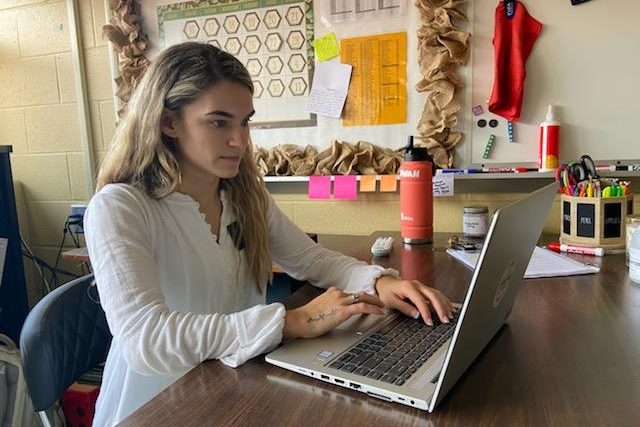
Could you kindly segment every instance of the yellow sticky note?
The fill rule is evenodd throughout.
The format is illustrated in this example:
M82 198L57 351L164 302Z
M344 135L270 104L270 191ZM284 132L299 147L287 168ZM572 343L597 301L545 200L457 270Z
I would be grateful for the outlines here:
M380 178L381 178L380 185L380 191L383 192L395 192L397 188L397 176L395 175L381 175Z
M360 178L360 192L375 192L376 188L376 176L374 175L361 175Z
M335 33L331 32L324 36L313 41L313 45L318 62L322 62L330 59L335 57L339 55L340 51L336 37Z

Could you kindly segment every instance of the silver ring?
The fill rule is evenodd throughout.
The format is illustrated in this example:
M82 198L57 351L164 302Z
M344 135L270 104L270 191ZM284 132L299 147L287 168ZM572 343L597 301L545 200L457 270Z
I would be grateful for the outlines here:
M358 303L360 299L359 294L357 293L353 293L351 294L352 298L352 303Z

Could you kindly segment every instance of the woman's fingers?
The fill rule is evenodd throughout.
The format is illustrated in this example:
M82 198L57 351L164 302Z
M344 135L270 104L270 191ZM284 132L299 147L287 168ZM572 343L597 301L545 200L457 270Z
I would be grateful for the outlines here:
M420 291L415 288L415 283L412 283L412 285L407 292L407 296L413 304L417 308L425 323L431 326L433 323L431 313L424 295Z
M449 300L442 294L434 288L430 288L425 286L419 285L419 289L422 295L427 298L438 315L441 321L445 323L449 323L449 319L453 314L453 307Z
M394 302L394 308L398 310L407 316L417 319L420 315L420 313L415 306L411 304L400 299L396 299L398 300Z
M376 314L380 315L384 314L384 304L378 297L364 292L357 292L359 293L347 294L343 297L343 302L346 303L345 311L349 317L356 314Z
M357 314L370 314L381 315L385 314L385 310L377 305L367 303L363 302L357 303L348 305L350 306L345 307L345 311L348 315L350 317Z
M431 309L435 312L443 323L448 323L453 313L453 307L449 300L439 291L433 288L424 285L418 281L414 280L398 281L395 285L395 289L390 292L385 292L388 304L407 315L415 318L418 311L422 317L424 322L429 325L433 325Z
M365 292L357 292L359 293L345 294L344 299L345 303L348 305L356 304L362 302L369 304L375 305L382 308L384 304L377 296L369 294Z

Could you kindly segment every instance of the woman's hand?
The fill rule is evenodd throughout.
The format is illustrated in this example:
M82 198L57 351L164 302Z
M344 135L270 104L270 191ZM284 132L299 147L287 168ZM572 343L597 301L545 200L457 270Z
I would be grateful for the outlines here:
M362 292L355 294L346 293L333 287L303 306L286 312L283 338L301 337L308 338L319 336L331 330L355 314L384 314L384 305L378 297Z
M436 312L443 323L449 323L449 319L453 317L453 305L446 296L436 289L424 285L418 281L397 279L390 276L382 276L375 282L375 288L380 299L387 308L394 308L411 317L416 318L421 315L426 324L433 325L430 307Z

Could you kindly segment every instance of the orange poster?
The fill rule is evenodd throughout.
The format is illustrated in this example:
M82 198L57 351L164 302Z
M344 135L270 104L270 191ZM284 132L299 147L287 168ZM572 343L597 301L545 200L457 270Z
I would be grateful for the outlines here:
M407 118L406 59L407 54L406 50L407 41L406 32L400 32L378 35L345 39L341 39L341 62L352 65L353 71L343 114L343 126L375 125L405 123Z

